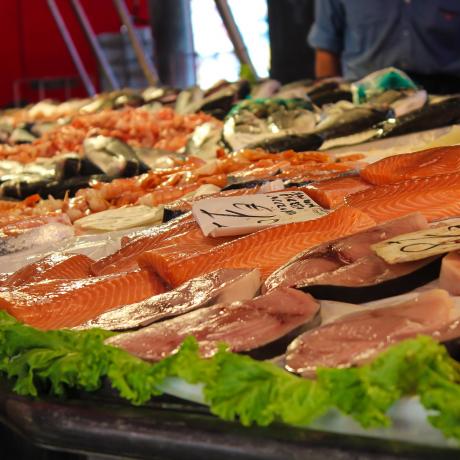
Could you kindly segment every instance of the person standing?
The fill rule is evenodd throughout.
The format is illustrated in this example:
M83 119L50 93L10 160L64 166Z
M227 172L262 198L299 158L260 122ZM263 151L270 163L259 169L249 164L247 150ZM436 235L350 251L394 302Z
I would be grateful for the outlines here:
M315 71L317 79L341 75L348 80L356 80L376 70L391 66L400 68L429 91L441 93L460 92L460 1L452 0L315 0L315 21L308 34L308 42L315 50Z

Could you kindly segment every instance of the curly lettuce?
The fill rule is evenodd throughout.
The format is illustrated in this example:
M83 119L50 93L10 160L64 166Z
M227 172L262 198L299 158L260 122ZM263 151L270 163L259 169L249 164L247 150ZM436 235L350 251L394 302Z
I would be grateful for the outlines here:
M402 397L418 395L422 404L429 412L428 420L446 436L460 440L460 364L451 358L444 347L429 337L422 336L393 345L372 362L359 368L341 369L320 369L314 381L292 375L272 363L257 361L249 357L228 352L223 345L212 359L205 359L200 356L198 344L193 337L187 338L177 353L155 364L145 362L120 349L109 346L103 342L114 333L97 329L85 331L40 331L20 323L4 312L0 312L0 372L12 381L13 390L19 394L35 397L47 394L62 396L71 388L95 392L107 379L121 396L137 406L162 393L160 387L167 377L178 377L190 383L203 383L205 399L212 413L226 420L238 420L244 425L267 425L275 421L304 427L329 410L334 408L358 421L364 428L387 427L391 422L387 414L389 408Z

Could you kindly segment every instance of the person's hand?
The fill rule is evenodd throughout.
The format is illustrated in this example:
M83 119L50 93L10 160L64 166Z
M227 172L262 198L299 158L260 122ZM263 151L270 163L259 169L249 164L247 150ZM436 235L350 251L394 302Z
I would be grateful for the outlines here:
M316 49L315 56L315 74L317 79L324 79L324 78L340 76L341 75L340 62L339 56L336 54L327 50Z

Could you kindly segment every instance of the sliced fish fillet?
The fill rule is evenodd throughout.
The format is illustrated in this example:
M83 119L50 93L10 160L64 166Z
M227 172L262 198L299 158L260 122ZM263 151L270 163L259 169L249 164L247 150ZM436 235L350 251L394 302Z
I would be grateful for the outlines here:
M366 167L360 173L362 178L373 184L379 185L399 182L410 179L460 172L460 146L452 146L448 147L439 147L406 154L396 155L385 158Z
M345 200L348 205L363 211L378 222L384 222L419 210L430 222L460 216L460 174L446 174L435 176L409 180L392 184L376 186L364 191L347 196Z
M421 334L430 334L451 322L454 309L452 300L445 290L435 289L423 293L414 298L388 307L350 314L319 328L306 332L298 337L289 345L286 356L286 366L288 370L310 377L314 375L319 367L329 367L336 368L353 366L367 362L393 343Z
M319 219L298 223L283 225L259 231L236 239L194 256L177 259L176 255L166 255L154 250L143 253L139 258L139 266L146 268L150 268L160 275L165 281L175 287L192 278L220 268L260 268L263 279L301 251L320 243L356 232L374 226L376 222L363 212L349 207L343 207Z
M219 343L226 343L232 351L236 352L253 350L275 341L302 325L313 320L319 310L319 304L309 295L290 288L282 288L249 301L219 304L206 308L202 308L178 317L160 322L135 332L118 335L107 340L107 344L119 347L143 359L154 361L160 360L176 352L183 341L187 336L193 336L198 340L202 356L211 356L217 351Z
M94 260L85 255L60 253L58 252L47 256L37 261L27 265L12 274L4 281L3 286L8 287L15 287L30 283L34 283L45 280L62 279L78 279L85 278L92 276L91 269Z
M29 284L12 289L0 291L0 309L4 310L21 321L34 327L45 330L75 327L93 318L106 311L122 305L134 303L165 291L164 285L156 275L145 270L121 274L75 280L50 280Z

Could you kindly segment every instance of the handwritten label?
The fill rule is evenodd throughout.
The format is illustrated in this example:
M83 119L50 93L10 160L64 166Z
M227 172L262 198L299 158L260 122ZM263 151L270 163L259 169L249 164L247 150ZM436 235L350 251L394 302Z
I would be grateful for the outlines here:
M398 236L375 244L371 246L377 255L383 259L388 263L393 264L403 262L418 260L460 249L460 224L453 224L427 229Z
M300 222L315 219L325 215L328 211L324 209L302 191L285 191L281 192L219 198L211 198L198 201L193 204L192 211L201 229L206 236L226 236L247 234L267 227L296 222Z

